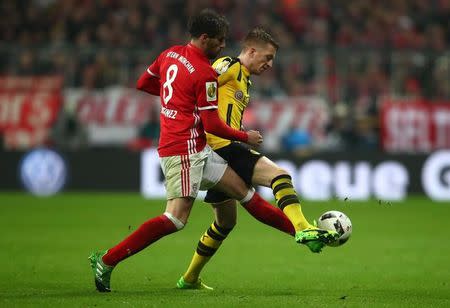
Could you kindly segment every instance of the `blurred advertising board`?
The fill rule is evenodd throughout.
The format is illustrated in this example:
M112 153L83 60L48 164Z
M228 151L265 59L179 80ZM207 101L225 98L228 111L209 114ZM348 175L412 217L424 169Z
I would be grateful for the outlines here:
M67 173L67 166L62 156L57 152L47 148L38 148L32 150L26 154L21 161L19 168L20 174L20 178L24 188L32 194L39 196L51 196L61 191L65 185Z
M334 198L356 200L366 200L372 198L395 201L405 199L408 194L416 193L425 194L431 199L438 201L450 201L450 151L436 151L429 155L391 155L375 153L351 153L347 152L320 154L303 159L293 157L279 156L273 160L292 175L295 188L302 199L317 200L328 200ZM157 152L154 148L142 152L141 163L141 193L148 198L164 198L165 194L164 180L161 172ZM266 199L273 199L272 190L264 188L259 190Z
M159 98L145 94L134 89L119 87L108 87L110 88L90 90L73 88L64 90L64 107L67 113L75 113L78 120L86 129L89 144L96 145L123 145L137 136L139 126L143 124L151 117L151 113L159 108Z
M450 102L443 102L439 103L420 100L392 100L383 102L381 106L381 137L383 148L389 152L409 152L424 153L440 149L450 149Z
M0 77L0 133L3 135L5 148L12 149L24 149L33 147L39 145L45 144L49 136L51 128L56 119L61 106L62 99L61 95L62 83L62 78L57 76L39 77L19 77L7 76L5 77Z
M133 89L121 87L112 87L104 89L89 90L79 89L65 89L64 94L64 107L67 112L74 112L78 120L87 130L89 143L95 145L123 145L137 136L139 127L154 116L159 114L160 103L158 97L152 96ZM292 127L302 128L310 132L316 142L321 142L325 135L325 128L328 122L329 116L328 108L324 100L316 97L302 97L298 98L287 98L279 100L252 101L246 111L244 119L244 126L265 131L265 150L269 151L278 150L280 137Z
M334 198L356 200L366 200L372 198L383 200L401 200L412 194L423 194L436 201L445 201L450 206L450 150L441 150L428 154L388 154L376 152L339 152L319 153L306 157L296 157L282 154L269 156L292 175L295 187L302 199L315 200L328 200ZM58 151L66 167L56 170L52 169L55 159L51 155L39 152L30 157L27 153L14 151L0 152L0 190L23 190L22 180L25 172L26 180L41 184L49 179L57 183L63 178L63 169L67 170L64 191L140 191L144 197L159 199L165 197L164 178L160 166L157 150L152 148L142 152L132 152L121 148L106 148L86 149L75 151ZM260 189L261 194L268 199L273 199L272 192L268 189ZM39 168L32 167L38 162ZM29 166L24 164L28 160Z
M103 148L82 149L75 151L65 151L41 148L29 151L0 151L0 190L7 190L11 191L24 189L38 195L49 195L59 192L61 188L64 191L139 191L140 183L140 153L126 150L122 148Z
M322 144L326 136L326 128L330 120L330 113L329 108L325 100L316 96L306 96L302 97L288 97L280 99L264 100L252 100L244 115L244 126L248 129L258 129L263 132L264 138L264 151L271 152L279 151L280 145L280 141L285 133L294 128L306 131L311 135L312 139L316 145Z

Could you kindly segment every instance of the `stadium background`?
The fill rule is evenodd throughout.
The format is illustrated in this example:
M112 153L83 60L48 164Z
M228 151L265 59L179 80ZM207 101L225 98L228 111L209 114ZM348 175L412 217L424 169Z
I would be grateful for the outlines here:
M339 305L346 300L349 305L448 306L449 249L444 230L450 213L450 0L337 1L286 0L282 1L248 0L185 1L105 0L17 0L1 2L0 45L0 202L1 259L5 265L0 276L0 303L7 305L108 305L108 299L96 298L90 287L90 275L81 260L95 247L111 245L146 218L163 210L164 187L154 148L158 138L159 100L133 90L136 80L155 56L169 45L183 43L188 39L185 26L188 16L200 8L211 7L224 14L231 24L225 55L238 55L240 40L253 25L265 25L281 44L273 69L253 79L252 100L243 125L262 131L265 141L261 151L267 153L292 173L297 190L305 201L304 210L311 218L328 209L345 211L356 224L354 239L342 248L329 251L319 260L288 244L285 237L253 221L242 211L236 233L204 274L225 292L201 298L194 295L173 295L170 289L187 263L199 235L212 218L208 209L199 200L186 230L140 256L116 276L121 290L110 298L116 305L180 305L189 301L193 305L264 305L308 303L313 306ZM287 260L301 260L308 267L294 266L292 270L281 269ZM163 269L148 268L149 256L166 265ZM239 253L237 276L226 270ZM298 270L316 285L310 286L291 272ZM57 196L41 198L28 195L27 188L39 195L50 195L62 188ZM256 255L266 271L258 271L253 262ZM73 277L73 285L60 277L61 273ZM263 234L265 243L249 240ZM63 260L70 260L74 265L68 270ZM270 200L270 191L261 191ZM157 302L147 302L149 294ZM138 276L145 271L151 278ZM225 277L219 283L214 275ZM255 287L255 281L266 281ZM73 292L60 292L72 288Z

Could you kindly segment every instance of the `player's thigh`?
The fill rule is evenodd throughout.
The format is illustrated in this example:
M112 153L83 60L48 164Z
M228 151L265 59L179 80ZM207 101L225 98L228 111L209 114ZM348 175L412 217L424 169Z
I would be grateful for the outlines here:
M222 178L228 166L227 162L220 156L216 153L207 145L204 150L209 152L203 169L202 179L200 187L201 190L207 190L215 186Z
M237 174L234 170L229 167L227 167L222 177L218 183L213 188L223 192L232 199L241 200L245 198L249 190L249 188L245 183Z
M263 156L263 155L256 151L241 143L233 142L225 148L227 148L225 152L220 152L220 148L218 151L218 155L224 155L224 159L228 161L229 166L241 177L248 186L252 186L252 180L254 172L255 167L258 162Z
M267 187L270 187L272 179L278 176L283 174L287 174L287 171L280 167L275 163L267 157L263 156L257 162L255 166L252 179L252 183L255 185L259 185Z
M215 220L220 227L231 229L235 226L237 219L237 211L236 200L230 199L220 203L211 204L212 207L215 214Z
M162 157L160 161L165 178L166 198L169 200L177 198L183 198L187 197L196 198L202 182L205 165L210 151L205 150L195 154L174 156L166 157Z
M186 224L192 208L195 199L191 197L180 197L182 198L177 198L171 199L167 201L166 209L165 211L169 213L173 216L179 220L184 224Z
M214 151L223 159L228 162L228 166L236 172L239 177L243 180L249 188L252 184L252 178L254 167L258 159L263 155L246 147L239 143L232 143ZM214 189L209 189L205 197L204 201L211 204L216 203L220 203L230 199L230 196L223 192L213 188Z

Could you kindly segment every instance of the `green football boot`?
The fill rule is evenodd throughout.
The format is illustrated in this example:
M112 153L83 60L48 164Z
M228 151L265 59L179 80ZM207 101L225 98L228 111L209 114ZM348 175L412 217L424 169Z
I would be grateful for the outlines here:
M320 253L323 247L327 244L331 243L335 241L339 238L339 234L335 231L327 230L320 229L314 225L311 225L310 227L301 231L296 232L295 239L297 243L303 244L307 246L313 253Z
M202 282L200 278L199 278L197 282L193 283L189 283L184 280L183 276L178 280L177 284L177 288L179 289L183 289L202 290L206 290L211 291L215 290L213 288L206 285Z
M114 267L103 264L102 258L106 253L106 251L99 251L97 252L93 252L89 257L91 267L93 271L96 289L100 292L111 292L110 285L110 279L112 271Z

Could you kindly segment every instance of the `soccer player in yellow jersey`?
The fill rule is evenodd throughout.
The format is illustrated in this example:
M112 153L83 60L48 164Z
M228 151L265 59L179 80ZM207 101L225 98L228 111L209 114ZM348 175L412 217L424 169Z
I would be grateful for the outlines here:
M271 226L294 236L296 241L306 245L313 252L320 252L326 243L335 239L337 235L326 230L322 230L310 224L303 215L298 197L293 187L291 177L286 171L264 156L241 143L224 139L211 134L207 134L207 142L215 151L227 161L229 165L246 183L250 187L254 185L260 185L272 188L278 207L269 206L245 207L248 212L260 221ZM278 47L277 42L262 27L257 27L249 32L243 43L243 49L238 57L224 57L217 60L213 65L218 74L219 90L218 108L221 119L234 129L241 129L243 114L249 102L250 74L259 75L268 69L272 67ZM211 189L207 193L204 201L211 204L215 213L215 221L201 237L188 270L178 281L177 287L181 289L212 289L200 281L199 277L200 271L213 255L236 223L236 201L219 191Z

